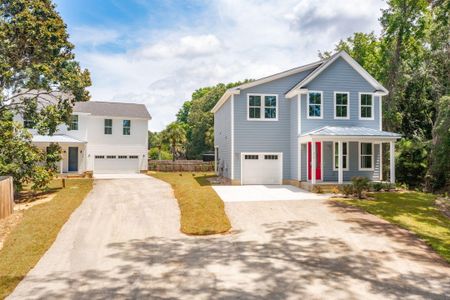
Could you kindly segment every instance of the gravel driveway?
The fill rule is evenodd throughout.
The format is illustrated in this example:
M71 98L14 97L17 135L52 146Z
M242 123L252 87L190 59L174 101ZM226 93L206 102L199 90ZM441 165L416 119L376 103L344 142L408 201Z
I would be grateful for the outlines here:
M161 299L175 298L190 299L441 299L450 295L450 267L412 235L372 216L322 200L254 202L227 203L226 208L233 226L233 233L212 237L188 237L179 233L179 216L177 204L168 185L153 178L143 179L97 180L93 191L66 224L52 247L16 289L10 299Z

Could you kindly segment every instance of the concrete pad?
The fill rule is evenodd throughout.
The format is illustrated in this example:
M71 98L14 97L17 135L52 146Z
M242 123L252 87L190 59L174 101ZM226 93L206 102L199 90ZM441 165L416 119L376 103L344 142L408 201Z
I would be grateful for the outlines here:
M93 177L95 179L145 179L149 177L149 176L145 174L133 173L119 173L117 174L94 174Z
M246 185L244 186L213 186L214 189L224 202L237 202L260 201L300 200L321 200L328 199L330 195L322 194L317 194L289 185Z

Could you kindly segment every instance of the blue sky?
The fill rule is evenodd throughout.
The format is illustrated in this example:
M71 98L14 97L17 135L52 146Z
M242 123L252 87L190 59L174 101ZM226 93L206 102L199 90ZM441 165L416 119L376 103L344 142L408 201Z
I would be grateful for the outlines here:
M145 103L153 118L148 128L157 132L175 119L175 114L183 102L189 99L192 92L200 87L250 78L257 78L317 60L318 50L333 50L335 43L357 31L380 33L378 18L382 15L380 9L387 6L383 0L343 0L289 0L277 1L247 0L175 1L169 0L157 1L135 0L56 0L57 7L68 27L75 50L77 60L91 72L93 84L89 89L94 101L117 101Z

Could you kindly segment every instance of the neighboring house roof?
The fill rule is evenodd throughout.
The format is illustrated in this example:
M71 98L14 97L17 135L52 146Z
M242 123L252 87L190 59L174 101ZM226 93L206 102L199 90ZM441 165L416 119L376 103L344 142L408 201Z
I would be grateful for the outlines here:
M357 72L374 87L375 91L383 95L387 95L388 91L376 80L360 65L347 53L344 51L340 51L331 56L330 58L312 63L269 76L253 81L227 90L212 109L211 112L215 113L227 100L232 94L239 94L241 90L265 83L311 69L315 69L312 72L285 94L287 98L291 98L302 92L303 88L333 63L336 59L341 58L345 60Z
M336 59L341 58L345 60L356 71L369 83L373 86L376 92L381 92L382 95L387 95L389 91L385 88L375 79L357 62L347 53L344 51L340 51L329 58L327 61L312 72L300 82L289 91L285 94L287 98L291 98L300 93L300 89L305 87L321 73L333 63Z
M66 135L60 134L56 134L51 136L47 135L43 136L44 135L33 135L32 140L32 142L37 143L85 143L85 142Z
M314 137L323 136L343 136L347 137L358 136L383 137L396 138L400 138L401 136L400 134L384 131L379 130L371 128L361 127L329 126L325 126L315 130L303 134L300 136L316 136Z
M96 116L125 117L133 118L152 119L145 105L143 104L130 103L114 102L90 101L84 102L76 102L73 108L73 112L82 113L86 113Z
M226 102L230 95L235 94L239 94L241 90L256 86L262 84L269 82L289 76L311 69L316 68L325 62L327 60L321 60L316 62L305 65L291 69L278 73L258 79L238 86L228 89L215 105L211 111L214 113Z

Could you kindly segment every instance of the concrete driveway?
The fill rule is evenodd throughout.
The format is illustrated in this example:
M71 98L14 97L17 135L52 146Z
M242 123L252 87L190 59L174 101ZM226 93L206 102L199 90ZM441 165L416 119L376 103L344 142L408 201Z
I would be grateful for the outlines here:
M179 211L169 185L152 178L138 179L97 180L93 191L65 225L51 248L11 295L10 299L445 299L450 293L450 267L423 243L407 232L369 215L322 200L247 202L225 203L234 230L229 234L210 237L192 237L179 234Z
M230 202L266 201L293 200L319 200L328 199L329 195L318 194L312 193L302 189L289 185L245 185L241 186L213 186L214 189L225 203Z

